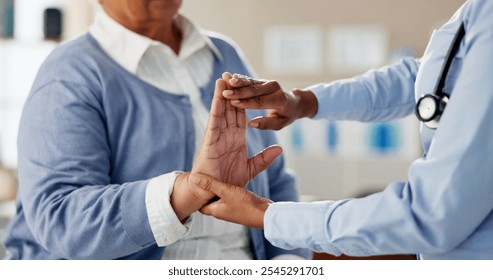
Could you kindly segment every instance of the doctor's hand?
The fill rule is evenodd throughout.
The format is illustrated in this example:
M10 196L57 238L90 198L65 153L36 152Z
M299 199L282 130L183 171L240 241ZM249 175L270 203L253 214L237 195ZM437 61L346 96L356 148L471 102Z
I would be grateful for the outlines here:
M261 116L253 119L248 123L249 127L264 129L279 130L292 123L297 119L305 117L313 117L316 113L318 109L318 102L314 94L310 91L296 89L291 92L284 91L281 87L278 82L274 81L259 80L234 73L233 78L228 80L229 88L223 91L223 97L229 100L234 107L241 109L267 109L269 114L265 117Z
M191 179L197 186L205 191L211 192L218 196L220 199L210 204L206 204L200 211L202 213L219 219L244 225L249 227L262 228L264 227L264 216L267 209L272 202L271 200L260 197L245 189L237 186L220 182L211 177L198 174L191 175Z
M226 81L230 79L231 75L225 74L222 79L217 80L208 122L202 146L195 160L191 173L184 173L178 176L175 182L174 189L171 195L171 204L179 219L182 220L199 209L216 195L199 187L191 181L190 176L194 174L204 174L226 183L243 187L262 171L266 169L282 152L282 148L278 146L268 147L251 158L248 157L248 148L246 140L246 116L245 109L235 107L227 100L222 97L222 92L228 89Z

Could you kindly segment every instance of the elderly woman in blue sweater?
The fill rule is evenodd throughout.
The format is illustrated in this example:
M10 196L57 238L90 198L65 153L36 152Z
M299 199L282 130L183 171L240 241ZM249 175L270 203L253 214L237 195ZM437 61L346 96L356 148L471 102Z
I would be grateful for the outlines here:
M298 197L294 179L285 169L282 157L274 160L281 152L279 147L264 148L277 144L273 132L245 129L245 118L259 114L236 109L222 99L221 93L227 86L223 80L216 80L226 71L251 75L245 59L235 45L224 36L199 29L186 18L178 13L182 0L100 0L101 8L88 33L57 48L42 65L24 109L19 132L19 174L20 190L17 202L17 213L8 230L5 242L10 259L297 259L308 258L308 251L287 251L275 247L265 240L262 232L202 215L197 211L214 196L198 187L192 181L194 173L206 174L235 185L246 185L249 190L275 201L295 201ZM208 129L207 124L211 103L212 111ZM250 171L237 173L238 168Z

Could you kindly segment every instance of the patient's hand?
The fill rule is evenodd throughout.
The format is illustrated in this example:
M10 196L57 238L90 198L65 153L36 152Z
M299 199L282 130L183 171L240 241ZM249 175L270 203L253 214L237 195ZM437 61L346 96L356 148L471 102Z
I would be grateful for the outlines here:
M253 157L248 159L248 148L246 140L246 114L244 109L234 107L222 96L222 92L227 89L227 80L231 79L231 74L225 74L222 79L217 80L207 127L201 149L196 158L191 172L180 174L176 179L170 202L178 218L183 220L206 204L215 194L198 185L192 178L198 178L191 175L207 175L225 183L243 187L262 171L268 167L282 152L281 146L272 146L267 148Z
M277 156L281 155L282 149L278 146L272 146L267 148L250 159L248 157L248 148L246 140L246 116L245 109L235 107L222 96L222 92L228 88L227 82L232 76L228 73L224 73L223 79L216 81L216 87L207 128L201 150L198 155L191 173L199 173L208 175L221 181L230 184L243 187L258 174L269 166Z

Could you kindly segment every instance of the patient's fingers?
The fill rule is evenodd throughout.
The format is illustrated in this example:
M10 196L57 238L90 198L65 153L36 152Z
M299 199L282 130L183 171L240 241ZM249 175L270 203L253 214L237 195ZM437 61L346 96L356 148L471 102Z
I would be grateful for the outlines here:
M235 127L242 128L242 129L246 128L246 113L244 109L233 106L230 102L226 102L225 107L225 114L227 122L228 127ZM222 78L225 82L227 88L231 88L228 86L228 82L232 77L231 73L226 72L222 74Z
M221 79L217 79L215 85L215 89L211 105L210 115L216 117L221 117L224 113L225 107L225 103L226 103L223 97L222 96L222 91L223 91L227 88L225 81ZM209 121L211 120L210 118Z
M226 126L226 121L223 117L225 113L226 103L227 103L221 95L221 92L226 88L226 84L223 79L216 80L216 85L214 95L212 100L211 109L209 115L209 119L207 125L204 138L204 143L207 145L214 143L219 139L221 127L222 128Z
M231 74L228 72L224 72L222 75L222 79L225 80L228 85L229 85L229 81L233 78L232 74Z

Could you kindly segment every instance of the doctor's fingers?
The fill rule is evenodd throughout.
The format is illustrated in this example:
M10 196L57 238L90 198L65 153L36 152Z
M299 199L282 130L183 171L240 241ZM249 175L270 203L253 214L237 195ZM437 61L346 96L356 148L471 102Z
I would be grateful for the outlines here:
M257 79L249 77L244 75L238 74L233 74L229 80L228 78L228 84L231 86L236 88L248 86L258 84L262 84L267 82L269 80L261 79Z
M219 219L244 225L250 227L263 228L263 220L265 212L268 207L272 202L271 200L258 196L251 192L239 187L230 185L222 189L224 190L222 197L219 195L221 199L215 202L206 205L200 209L201 213L206 215L213 216Z
M278 91L269 95L259 96L255 97L246 99L235 99L230 101L232 106L242 109L260 109L275 110L279 113L284 114L287 109L289 104L289 100L286 94L282 91Z
M274 94L282 91L282 89L277 81L267 81L267 82L261 83L240 87L235 88L231 87L228 89L223 91L223 97L227 99L247 99L262 96ZM231 84L231 82L228 83Z
M273 114L270 114L266 117L262 116L256 117L249 121L248 124L249 127L264 130L273 130L277 131L287 126L291 123L293 122L293 120L289 118Z
M231 192L234 192L234 188L242 188L229 184L221 182L217 180L210 176L198 173L191 173L190 176L190 181L197 187L215 194L221 198L224 197L231 197Z

